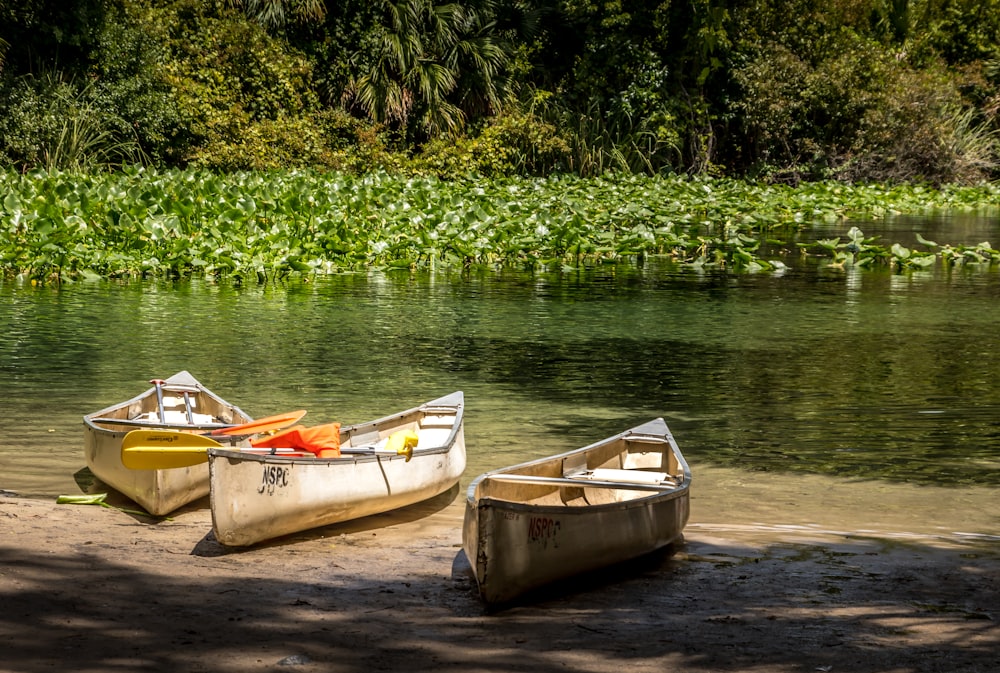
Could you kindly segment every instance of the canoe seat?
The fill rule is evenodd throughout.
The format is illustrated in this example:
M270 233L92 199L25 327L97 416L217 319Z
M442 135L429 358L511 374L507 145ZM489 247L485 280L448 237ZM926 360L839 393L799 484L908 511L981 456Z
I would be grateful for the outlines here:
M433 414L427 413L420 421L420 428L430 428L434 427L439 428L453 428L456 418L454 414Z
M669 475L664 472L654 472L642 470L603 468L595 468L592 472L586 473L583 478L604 481L630 483L638 483L657 484L667 480Z
M182 393L196 394L200 392L199 387L178 384L163 383L161 387L163 391L166 391Z

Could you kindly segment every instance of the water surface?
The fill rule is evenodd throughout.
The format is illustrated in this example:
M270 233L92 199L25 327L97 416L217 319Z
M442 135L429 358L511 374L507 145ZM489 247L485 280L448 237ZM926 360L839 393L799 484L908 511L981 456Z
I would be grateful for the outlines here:
M214 391L257 417L305 407L308 422L356 422L390 413L458 389L466 392L469 463L463 484L484 470L583 445L658 416L665 417L693 469L703 511L724 519L835 523L943 488L967 511L976 507L975 531L1000 534L1000 518L993 503L1000 475L1000 390L995 355L1000 349L1000 275L994 270L930 270L899 275L884 270L824 269L813 260L792 259L784 275L700 275L655 258L638 265L601 266L570 273L365 273L247 287L209 280L100 282L36 288L10 280L0 283L0 371L6 388L0 404L5 430L0 439L0 489L36 498L79 491L83 415L142 392L150 379L188 370ZM979 219L958 229L972 242L996 236L997 221ZM948 234L938 219L899 224L928 238ZM832 515L824 487L857 494L837 500L842 516ZM969 519L956 510L941 526L951 529ZM770 499L756 491L770 483Z

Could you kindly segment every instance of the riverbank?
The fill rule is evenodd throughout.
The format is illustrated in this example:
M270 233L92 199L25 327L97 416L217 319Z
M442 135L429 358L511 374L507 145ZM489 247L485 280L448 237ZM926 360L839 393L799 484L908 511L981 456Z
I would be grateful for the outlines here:
M995 540L974 536L874 535L796 526L727 525L719 517L695 515L683 542L670 552L601 573L498 613L487 615L479 602L461 550L462 498L455 492L415 508L302 534L248 550L230 551L215 543L204 501L154 525L115 509L0 496L0 638L5 643L2 669L27 673L54 670L101 673L117 670L250 671L567 671L584 673L734 671L760 673L807 671L985 673L994 669L1000 641L1000 547Z

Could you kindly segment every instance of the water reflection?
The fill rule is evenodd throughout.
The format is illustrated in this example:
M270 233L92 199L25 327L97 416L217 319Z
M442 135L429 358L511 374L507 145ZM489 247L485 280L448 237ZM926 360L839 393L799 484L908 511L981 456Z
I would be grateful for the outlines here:
M974 246L985 241L997 243L998 219L996 213L954 212L944 212L931 215L892 215L880 220L850 220L845 222L817 223L808 228L801 238L814 240L839 237L846 238L846 232L855 225L863 232L866 238L875 238L877 244L890 245L897 242L906 247L917 247L919 243L918 234L926 240L942 245L963 246Z
M1 488L45 495L65 492L81 462L81 416L141 392L149 380L185 369L256 417L306 407L309 422L366 420L460 388L466 392L471 475L506 463L580 446L656 416L665 416L692 464L724 466L747 472L802 473L944 485L1000 483L1000 397L992 357L1000 348L997 274L927 271L898 275L876 270L829 270L805 263L779 278L766 274L733 277L685 272L663 260L648 260L645 266L605 266L569 274L476 273L358 274L251 287L205 281L98 283L39 288L0 284L0 370L7 385L2 407L7 429L0 439Z

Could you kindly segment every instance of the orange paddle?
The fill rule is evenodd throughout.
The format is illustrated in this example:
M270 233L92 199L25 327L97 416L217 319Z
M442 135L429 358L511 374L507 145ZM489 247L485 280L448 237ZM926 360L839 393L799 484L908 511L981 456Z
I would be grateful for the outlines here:
M304 409L254 420L244 424L213 430L211 434L217 436L231 436L261 434L285 428L297 422L307 413Z

